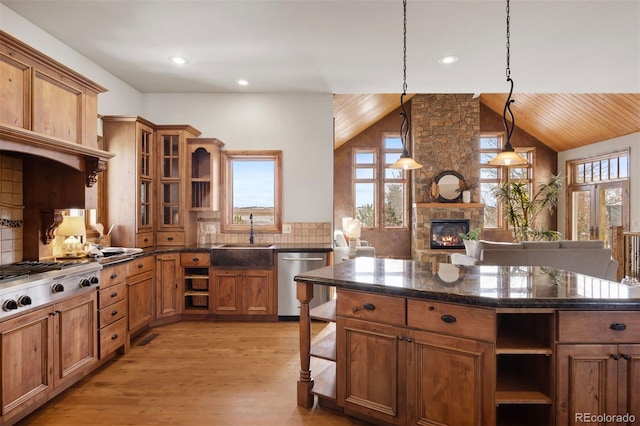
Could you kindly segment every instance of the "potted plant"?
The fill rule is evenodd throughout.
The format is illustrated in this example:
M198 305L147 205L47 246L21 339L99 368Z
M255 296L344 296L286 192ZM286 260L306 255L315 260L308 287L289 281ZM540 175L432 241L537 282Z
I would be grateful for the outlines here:
M553 214L558 201L558 194L563 185L560 175L552 175L547 183L540 184L535 192L530 196L526 183L516 181L504 182L493 189L492 194L503 206L507 222L512 228L515 241L557 240L562 236L559 232L547 229L537 224L537 220L540 213L545 210Z
M472 229L465 233L459 233L459 235L463 240L464 246L465 244L466 255L472 257L476 257L475 254L481 231L478 227L477 229Z

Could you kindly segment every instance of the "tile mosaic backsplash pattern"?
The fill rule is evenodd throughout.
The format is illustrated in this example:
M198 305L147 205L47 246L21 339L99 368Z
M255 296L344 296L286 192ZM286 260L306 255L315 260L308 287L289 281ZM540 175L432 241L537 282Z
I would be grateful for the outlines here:
M4 264L22 260L23 245L23 164L21 159L16 158L6 155L0 154L0 264Z

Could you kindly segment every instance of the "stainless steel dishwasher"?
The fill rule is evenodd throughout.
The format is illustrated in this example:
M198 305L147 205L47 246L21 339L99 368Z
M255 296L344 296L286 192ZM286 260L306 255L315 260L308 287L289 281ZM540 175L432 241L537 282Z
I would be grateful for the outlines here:
M278 315L279 319L295 319L299 318L300 312L300 304L296 297L296 284L293 278L299 274L323 267L327 265L327 253L321 252L280 252L277 256L278 298ZM312 308L328 301L329 299L329 288L326 286L316 285L314 288L314 296L309 306Z

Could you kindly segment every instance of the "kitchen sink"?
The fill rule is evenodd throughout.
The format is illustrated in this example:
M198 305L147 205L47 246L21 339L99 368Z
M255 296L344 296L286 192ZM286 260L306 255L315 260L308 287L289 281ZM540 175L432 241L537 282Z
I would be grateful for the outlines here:
M272 269L274 262L274 253L272 244L256 244L240 243L238 244L227 244L211 249L211 265L221 267L260 269Z

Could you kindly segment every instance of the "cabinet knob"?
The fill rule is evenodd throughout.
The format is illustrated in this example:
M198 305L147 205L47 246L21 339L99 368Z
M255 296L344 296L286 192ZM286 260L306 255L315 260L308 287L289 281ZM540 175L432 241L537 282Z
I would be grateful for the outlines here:
M138 263L137 266L139 269L143 267L143 264L142 263Z
M114 293L111 293L110 297L113 298L117 297L118 295L118 293L116 292L112 292Z
M414 339L411 337L407 337L406 341L410 343L413 342Z
M631 359L630 355L626 354L622 353L624 354L620 354L620 355L623 359L627 360L627 361Z
M615 360L617 361L619 358L620 357L616 354L611 354L610 357Z
M171 237L166 238L169 240L167 241L173 241L173 239L175 238Z
M111 340L116 340L118 338L118 334L114 334L111 336Z
M446 323L451 324L456 322L457 320L455 316L446 314L441 316L441 320Z
M626 324L622 323L614 323L610 324L610 329L617 331L624 331L626 328Z
M404 337L400 335L398 335L397 338L397 340L401 341L404 340Z
M119 313L118 312L117 310L113 310L111 313L111 316L115 316Z
M112 273L110 277L112 279L113 279L117 278L118 274L116 273Z
M192 257L192 261L195 262L199 262L200 259L198 257L194 257L193 259Z

